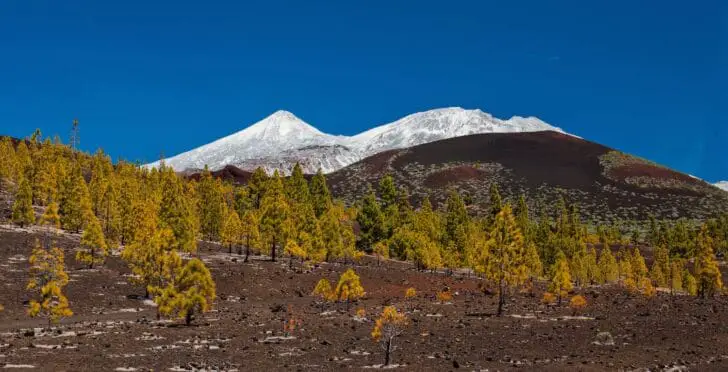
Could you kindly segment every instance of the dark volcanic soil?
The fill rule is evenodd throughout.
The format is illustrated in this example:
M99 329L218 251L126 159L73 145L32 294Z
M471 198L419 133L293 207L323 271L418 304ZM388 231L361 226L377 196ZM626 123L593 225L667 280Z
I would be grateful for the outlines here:
M112 257L101 270L82 270L72 257L78 237L65 235L58 240L67 252L67 265L72 280L66 290L75 314L47 333L44 320L28 319L24 303L31 297L25 292L30 244L37 234L0 228L0 303L6 307L0 314L0 367L33 367L37 370L96 371L169 370L328 370L357 369L382 363L381 349L371 341L372 318L388 303L408 310L411 323L397 343L401 347L393 357L400 370L525 370L548 371L581 370L585 371L650 369L661 370L668 366L683 366L696 371L728 371L728 304L724 298L708 301L662 294L651 300L627 295L615 287L578 290L590 301L581 318L573 318L567 307L546 307L538 302L543 290L537 290L536 297L517 293L507 305L506 316L494 318L495 299L478 292L478 278L453 279L437 274L415 272L409 265L392 261L379 268L372 260L355 267L367 292L367 298L347 311L343 307L327 306L325 314L308 294L321 276L334 280L347 266L327 263L303 274L289 270L286 262L272 263L259 258L245 265L237 255L229 255L213 244L202 244L201 256L211 268L219 292L213 311L197 318L191 328L155 318L155 309L137 298L143 290L126 282L127 269L118 257ZM283 337L282 325L289 308L302 325L287 338ZM455 293L453 304L436 304L434 292L448 286ZM615 345L594 344L598 332L610 332ZM416 287L419 296L408 305L402 299L406 287ZM355 319L354 308L364 307L367 319Z

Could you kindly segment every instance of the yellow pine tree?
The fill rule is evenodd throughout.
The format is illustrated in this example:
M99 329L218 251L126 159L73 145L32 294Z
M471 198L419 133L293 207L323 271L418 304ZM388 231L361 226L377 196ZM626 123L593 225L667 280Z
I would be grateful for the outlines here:
M173 315L179 318L185 319L185 324L190 326L195 314L202 313L209 311L216 296L216 286L209 270L201 260L194 258L187 262L175 276L173 281L161 291L161 293L155 300L159 307L159 312L164 315Z
M644 259L640 253L639 249L636 246L633 250L632 255L630 259L630 263L634 280L638 283L648 274L648 270Z
M312 290L312 295L320 299L322 306L322 310L325 303L329 302L335 299L335 295L332 289L332 287L328 279L322 277L317 283L313 291Z
M677 291L683 291L683 277L684 263L679 259L673 259L670 264L669 279L668 285L670 286L671 294L673 294Z
M552 274L550 282L549 290L557 296L558 304L560 305L563 297L565 297L573 288L571 277L569 270L569 266L567 258L561 250L558 250L555 257L556 260L551 270Z
M81 250L77 251L75 259L81 262L87 264L89 269L93 268L94 264L102 264L109 255L109 251L108 246L105 241L100 222L96 216L92 214L89 218L81 238Z
M39 221L40 226L46 226L55 228L60 230L60 222L59 209L58 205L55 201L51 201L47 206L44 212Z
M22 228L35 222L35 215L32 204L32 192L30 184L27 178L21 175L19 184L15 194L15 198L12 209L12 216L13 222Z
M228 246L228 253L232 255L233 247L242 244L242 234L241 236L242 226L241 221L235 209L231 208L227 208L226 217L223 224L221 232L221 242L224 246Z
M698 296L698 285L697 281L693 275L686 268L683 273L683 280L682 287L689 295L694 296Z
M49 142L47 141L40 150L35 166L36 171L34 175L33 184L33 190L34 200L40 205L45 205L51 200L57 200L57 188L58 181L56 169L57 169L56 163L57 161L52 154L53 150Z
M502 315L508 289L524 283L528 277L528 270L526 263L525 247L523 237L515 221L510 204L505 204L496 215L488 235L487 250L483 251L479 260L483 262L486 278L497 286L498 294L498 303L497 316Z
M698 234L696 248L695 269L697 285L697 291L698 295L704 298L712 297L715 293L720 293L723 287L722 276L713 250L714 242L705 223Z
M290 231L290 210L284 194L282 180L276 170L273 177L267 184L267 188L261 203L262 214L260 223L261 225L261 234L265 243L270 249L271 260L276 262L276 250L279 244L286 241L287 235Z
M299 259L302 263L306 258L306 250L301 247L296 241L292 239L288 239L288 240L284 248L284 254L289 256L289 266L292 270L293 264L294 259ZM301 234L306 234L305 232Z
M33 171L33 165L31 155L25 141L19 141L16 147L15 151L16 157L16 173L14 176L16 180L19 180L21 176L27 179L32 179Z
M601 275L600 277L602 283L614 283L618 281L619 277L619 268L616 260L614 256L611 251L611 249L605 246L601 251L598 262L599 270Z
M360 283L360 279L353 269L349 268L340 277L334 292L334 296L337 300L346 302L348 311L348 308L351 301L356 301L365 295L364 289Z
M391 362L391 354L399 348L394 343L395 338L401 335L409 323L407 317L403 314L399 313L394 306L386 306L383 310L379 318L375 321L375 325L371 335L372 339L376 342L379 342L384 352L384 366L389 366Z
M542 276L543 270L543 266L538 253L536 246L534 242L527 242L526 245L526 249L524 259L524 264L526 265L528 276L533 280L537 279Z
M65 269L63 252L60 248L54 247L47 249L42 248L40 242L36 240L35 246L29 259L30 267L30 279L27 286L27 290L37 292L38 297L31 300L29 304L28 314L32 317L42 316L47 318L49 326L53 322L57 322L60 318L69 317L73 314L69 306L69 302L61 290L68 284L69 279Z
M174 248L180 251L191 253L196 251L197 238L196 233L194 211L192 204L194 200L187 192L181 180L174 172L171 168L166 167L160 170L160 178L162 183L160 208L159 212L160 222L161 226L171 229L175 239L173 244ZM228 238L236 239L234 235L238 234L239 227L231 226L228 228L235 229L235 234L228 236ZM224 214L221 218L223 218L223 223L227 222L234 223L233 221L227 221L227 219L233 217L228 214ZM218 185L210 180L209 187L215 188ZM228 245L237 244L237 241L232 242L228 241ZM217 208L221 207L218 199ZM214 213L218 213L216 208ZM239 226L239 216L237 222ZM214 198L211 194L210 198Z
M144 286L146 297L166 286L170 279L181 264L181 260L175 251L171 249L174 239L172 230L158 227L156 208L153 201L137 202L134 209L137 217L137 226L134 232L134 237L130 244L126 245L121 256L129 265L133 274L132 281Z
M91 214L93 214L87 185L81 173L80 166L76 165L72 171L70 177L66 180L59 205L60 209L62 228L67 231L78 232L84 228L87 220Z
M259 250L261 247L261 236L259 228L260 222L258 215L255 210L248 210L243 217L241 223L241 234L243 238L245 247L245 257L244 262L248 262L251 249Z
M380 264L380 260L389 258L389 247L387 243L383 241L378 241L373 247L373 252L377 259L377 265L379 265Z
M0 189L5 190L9 188L14 183L16 174L17 164L15 149L9 137L2 137L0 140Z

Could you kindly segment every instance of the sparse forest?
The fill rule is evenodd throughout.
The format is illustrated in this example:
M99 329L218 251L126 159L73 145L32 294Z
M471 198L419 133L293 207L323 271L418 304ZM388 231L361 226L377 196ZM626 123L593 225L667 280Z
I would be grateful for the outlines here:
M574 317L586 317L602 289L645 304L642 311L660 312L655 297L722 303L726 294L721 268L728 249L728 213L706 221L650 219L648 231L627 220L598 225L582 218L578 205L562 197L557 208L529 210L526 194L515 200L503 199L496 184L487 191L489 204L474 213L468 200L451 188L442 207L435 210L428 197L413 205L408 190L396 187L392 177L384 176L353 204L347 205L331 196L324 173L305 175L298 164L287 177L258 168L246 185L235 185L215 177L205 168L198 179L184 176L163 165L150 169L121 160L115 162L101 150L89 155L36 132L25 140L0 139L0 190L9 204L2 217L8 230L32 233L32 243L23 248L28 252L26 304L18 303L30 317L44 317L48 327L64 318L73 317L76 299L65 291L74 286L67 273L101 271L118 256L128 273L112 280L131 284L122 296L136 296L154 307L154 318L181 319L186 326L211 324L202 315L217 309L217 303L238 296L258 281L259 271L240 273L233 291L226 286L224 298L219 295L218 282L232 279L231 265L248 265L310 284L298 291L315 314L356 313L353 328L366 327L385 366L396 363L409 346L399 340L413 330L412 320L425 313L423 302L439 307L461 301L466 291L468 302L494 298L481 317L523 316L524 308L564 309ZM368 297L384 289L365 286L373 277L385 278L398 263L411 265L406 272L428 287L404 286L400 294L367 302ZM268 334L261 342L285 342L306 324L290 305L284 312L284 335ZM74 243L65 249L77 262L66 262L58 243L71 238ZM472 285L468 291L448 288L466 280ZM368 348L372 342L357 341L357 348ZM224 260L224 266L210 266L214 260ZM12 298L0 296L6 309ZM268 260L274 266L256 266Z

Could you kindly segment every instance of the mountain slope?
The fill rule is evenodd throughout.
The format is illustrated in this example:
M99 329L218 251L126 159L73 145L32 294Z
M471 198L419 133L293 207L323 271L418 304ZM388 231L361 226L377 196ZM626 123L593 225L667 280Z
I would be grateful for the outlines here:
M179 171L190 169L202 169L205 165L214 170L222 169L225 165L240 165L249 160L275 158L283 152L305 148L318 147L324 148L340 144L345 138L323 133L287 111L278 111L273 114L243 130L192 150L164 160L166 165L170 166ZM152 167L159 166L159 161L146 165Z
M382 152L328 175L332 194L351 203L365 194L370 183L373 187L384 174L391 174L398 185L407 189L415 203L429 194L435 204L444 202L449 187L455 187L472 200L472 209L477 212L487 207L489 186L494 182L498 184L504 197L512 201L522 194L526 195L532 209L540 205L548 212L552 212L561 194L571 201L576 202L589 218L598 221L619 219L644 220L651 214L661 218L676 218L680 217L704 219L728 209L728 195L703 181L642 159L619 152L602 145L553 131L525 133L499 133L458 137L407 148Z
M503 133L551 130L562 131L534 117L525 118L517 116L507 120L501 120L479 110L467 110L460 108L444 108L409 115L394 122L377 127L351 137L325 134L288 112L280 111L241 131L190 151L165 159L165 163L178 171L200 169L207 165L213 170L221 169L227 165L233 165L244 170L252 170L259 166L270 172L276 169L287 174L296 162L301 163L305 173L313 173L320 169L326 173L335 171L364 158L386 150L403 148L453 137L481 133ZM146 165L151 167L158 166L159 162Z

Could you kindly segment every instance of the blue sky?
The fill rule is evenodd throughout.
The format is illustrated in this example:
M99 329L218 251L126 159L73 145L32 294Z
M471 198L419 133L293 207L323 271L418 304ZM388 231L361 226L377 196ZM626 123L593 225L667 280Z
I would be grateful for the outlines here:
M417 111L449 106L476 107L500 117L533 115L585 138L633 153L709 180L728 179L728 8L719 1L608 1L476 1L298 1L76 1L4 0L0 4L0 133L23 137L38 127L46 134L59 134L66 139L74 116L80 119L82 147L91 151L100 146L115 157L155 161L162 151L167 157L237 131L279 109L287 109L325 132L349 135Z

